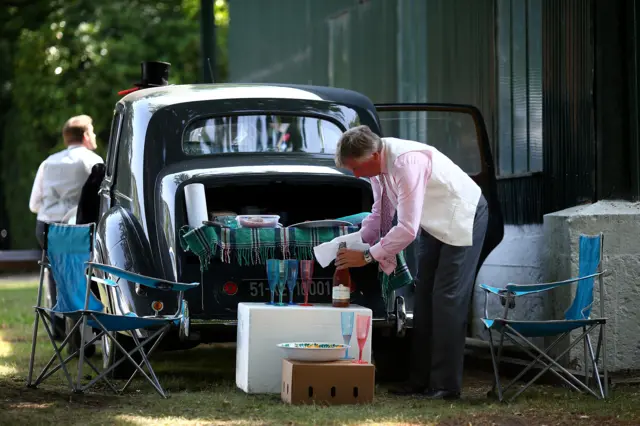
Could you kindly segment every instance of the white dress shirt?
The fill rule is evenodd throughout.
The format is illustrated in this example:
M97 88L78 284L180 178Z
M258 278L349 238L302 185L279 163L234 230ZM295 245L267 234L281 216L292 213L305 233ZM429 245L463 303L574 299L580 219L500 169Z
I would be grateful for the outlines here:
M51 155L39 166L34 182L29 204L30 211L37 214L38 221L57 222L64 218L65 214L78 205L82 188L90 174L93 166L98 163L103 163L103 159L92 151L81 145L72 145L66 149Z

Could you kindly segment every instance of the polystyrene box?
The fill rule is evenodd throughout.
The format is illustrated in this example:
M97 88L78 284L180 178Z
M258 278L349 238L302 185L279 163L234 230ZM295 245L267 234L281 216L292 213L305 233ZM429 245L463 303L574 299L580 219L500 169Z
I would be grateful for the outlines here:
M275 306L262 303L239 303L238 311L236 369L236 385L247 393L280 393L282 378L282 360L285 356L284 351L276 345L280 343L300 342L344 343L342 332L342 312L354 312L353 329L348 355L352 359L357 359L359 351L356 332L356 318L358 314L372 317L372 310L354 304L347 308L334 308L330 305L318 304L310 307L296 306ZM371 363L371 321L370 328L363 350L363 360Z

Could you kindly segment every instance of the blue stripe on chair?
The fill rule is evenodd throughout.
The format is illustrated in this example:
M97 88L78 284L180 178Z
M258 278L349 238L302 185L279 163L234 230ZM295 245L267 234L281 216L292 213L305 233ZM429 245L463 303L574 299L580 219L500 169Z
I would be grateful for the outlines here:
M77 225L47 224L47 253L52 274L56 282L57 292L57 301L52 311L60 313L81 310L85 308L85 301L87 286L87 279L84 271L86 262L90 259L91 251L91 232L94 225ZM101 311L105 308L100 301L90 292L88 309L94 311Z
M198 282L190 283L178 283L146 276L138 274L109 265L92 262L86 263L94 268L98 269L125 280L143 285L149 287L165 290L182 291L188 290L199 286Z
M49 257L51 271L56 282L57 292L57 300L53 310L60 313L85 309L85 301L87 286L87 280L84 271L84 264L89 256L89 251L83 254L75 253L51 253L50 250ZM104 308L103 304L90 291L88 309L94 311L102 311Z
M497 295L499 295L501 290L503 290L504 289L500 288L489 286L485 284L481 284L478 286L482 289Z
M176 327L179 323L181 316L169 318L157 317L159 318L148 318L133 316L128 316L112 315L101 313L95 313L97 320L109 331L123 331L140 329L158 326L162 326L172 321ZM88 317L88 325L92 327L99 328L99 326L95 321Z
M521 285L509 284L504 288L500 288L491 286L484 284L480 284L479 287L487 291L497 295L501 295L506 296L506 291L510 291L514 296L520 296L532 293L542 292L565 284L567 283L555 283L551 284L546 284L534 285L536 284L527 285L527 290L522 290L523 287ZM501 294L501 292L505 292L505 294ZM517 291L516 288L521 288Z
M113 287L118 287L118 284L114 281L110 279L106 278L101 278L93 276L92 278L91 278L94 282Z
M47 225L47 249L48 253L59 254L84 254L89 255L91 248L91 233L93 226L92 224L84 225L68 225L51 223Z
M536 284L532 284L520 285L511 283L507 284L505 288L513 293L517 296L547 291L557 287L561 287L569 283L568 282L560 281L561 282L549 283Z
M34 308L48 313L63 313L65 317L71 318L74 322L78 320L81 316L82 314L82 310L71 311L59 312L51 308L41 307L34 306ZM99 312L94 312L97 313L101 313Z
M64 312L65 316L75 321L81 318L83 312L86 312L95 315L108 331L122 331L135 330L144 328L164 325L167 323L172 322L177 326L183 316L182 311L178 316L169 318L165 317L139 317L132 313L124 315L114 315L93 311L79 311ZM90 327L99 328L99 325L89 317L87 322ZM40 307L35 307L45 312L56 312L51 309Z
M579 242L580 246L579 257L579 276L583 277L591 275L597 272L600 261L600 253L601 239L600 235L594 236L581 235ZM591 306L593 302L593 292L594 278L588 278L578 282L575 296L572 304L569 309L564 313L567 320L576 320L588 318L591 311Z
M494 325L495 321L493 319L489 319L483 318L481 319L485 325L486 328L488 329L492 329Z
M603 322L603 320L596 319L592 320L567 320L545 321L540 322L532 321L507 321L496 319L491 319L483 318L482 321L488 329L492 329L501 330L507 324L524 336L529 337L539 337L556 335L579 328L590 325Z

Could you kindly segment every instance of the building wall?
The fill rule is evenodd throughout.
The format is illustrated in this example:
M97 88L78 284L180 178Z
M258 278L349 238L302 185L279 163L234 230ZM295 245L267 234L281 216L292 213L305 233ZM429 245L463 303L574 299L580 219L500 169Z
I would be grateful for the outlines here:
M637 289L634 278L640 274L638 247L627 237L634 234L638 205L621 203L570 208L612 197L625 198L639 188L638 73L634 59L637 55L638 11L634 2L583 0L396 0L268 1L235 0L231 3L230 60L232 81L269 81L324 84L357 89L378 102L438 102L467 103L478 106L486 119L498 173L498 192L507 224L503 241L483 264L477 281L501 287L510 282L527 283L568 278L576 273L576 244L579 233L605 232L605 263L615 274L607 280L606 312L612 329L608 339L613 369L640 368L637 347ZM570 292L542 294L517 301L516 319L559 319L574 295ZM472 337L488 338L479 320L484 310L484 295L476 290L473 304ZM399 136L421 138L420 128L398 127ZM581 364L580 350L572 350L568 362ZM497 300L489 304L490 315L502 310Z
M542 41L544 54L543 59L544 68L543 87L544 92L543 121L545 196L544 212L549 213L587 202L595 202L596 154L596 145L594 131L594 106L593 99L594 67L593 44L591 31L592 13L591 1L579 0L568 0L560 2L552 0L544 0L543 7L544 28Z
M470 104L478 107L484 116L500 176L499 194L507 225L505 240L486 261L478 277L487 283L501 287L510 281L526 282L537 278L542 267L539 256L531 256L541 248L542 196L542 176L530 173L541 171L541 82L540 21L542 0L336 0L326 1L302 0L235 0L230 3L229 55L231 80L235 82L283 82L339 86L360 91L376 102L437 102ZM425 134L418 126L401 126L390 131L401 137L421 139ZM482 297L475 297L473 334L483 336L482 330L477 321L483 313ZM538 318L541 300L521 308L525 317Z
M231 82L283 82L339 86L360 91L376 102L443 102L471 104L478 107L485 118L499 176L498 189L506 223L520 225L542 222L543 211L541 126L542 114L541 78L542 72L541 32L542 0L332 0L328 1L298 0L234 0L230 5L229 56ZM393 128L390 133L398 136L419 139L422 135Z
M638 333L640 325L637 277L640 273L640 244L637 237L640 206L630 201L638 198L638 149L637 114L638 94L637 90L638 70L636 63L638 16L637 2L624 0L599 1L568 0L561 3L545 0L543 14L545 26L544 49L544 170L546 197L544 224L545 278L548 282L577 276L580 253L578 243L580 234L604 234L604 268L612 273L604 279L604 293L595 290L593 316L600 316L599 304L602 300L607 324L607 345L609 371L639 370ZM549 301L553 316L560 319L575 295L575 286L554 291ZM573 347L564 361L570 365L584 365L583 348ZM591 333L592 344L597 345L597 333ZM566 348L567 340L557 350Z
M423 1L401 0L397 2L398 28L397 43L398 57L398 97L394 102L422 102L470 104L479 108L486 122L491 141L495 142L496 103L495 78L495 48L494 37L495 17L493 0L429 0Z
M473 104L481 109L487 122L489 134L493 136L495 107L494 20L494 0L430 0L417 2L410 0L335 0L321 2L310 0L274 0L257 3L250 0L234 0L230 5L231 26L229 31L230 75L233 82L282 82L336 86L360 91L376 102L444 102Z
M396 1L384 0L361 1L357 0L277 0L256 2L252 0L235 0L230 2L229 55L230 79L234 82L279 82L324 85L353 89L362 92L376 102L391 102L397 100L396 79Z

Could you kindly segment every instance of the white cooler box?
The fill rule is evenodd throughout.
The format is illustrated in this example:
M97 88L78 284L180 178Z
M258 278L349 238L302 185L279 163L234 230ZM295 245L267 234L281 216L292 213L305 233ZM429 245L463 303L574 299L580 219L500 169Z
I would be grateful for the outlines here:
M311 341L343 344L341 312L354 312L354 325L348 353L350 358L357 359L359 351L356 333L356 318L358 314L372 316L372 310L354 304L347 308L335 308L330 305L318 304L311 306L275 306L262 303L239 303L238 308L236 370L236 383L239 388L248 393L281 393L283 350L276 344L288 342L307 342ZM363 350L363 360L371 363L371 347L372 323Z

